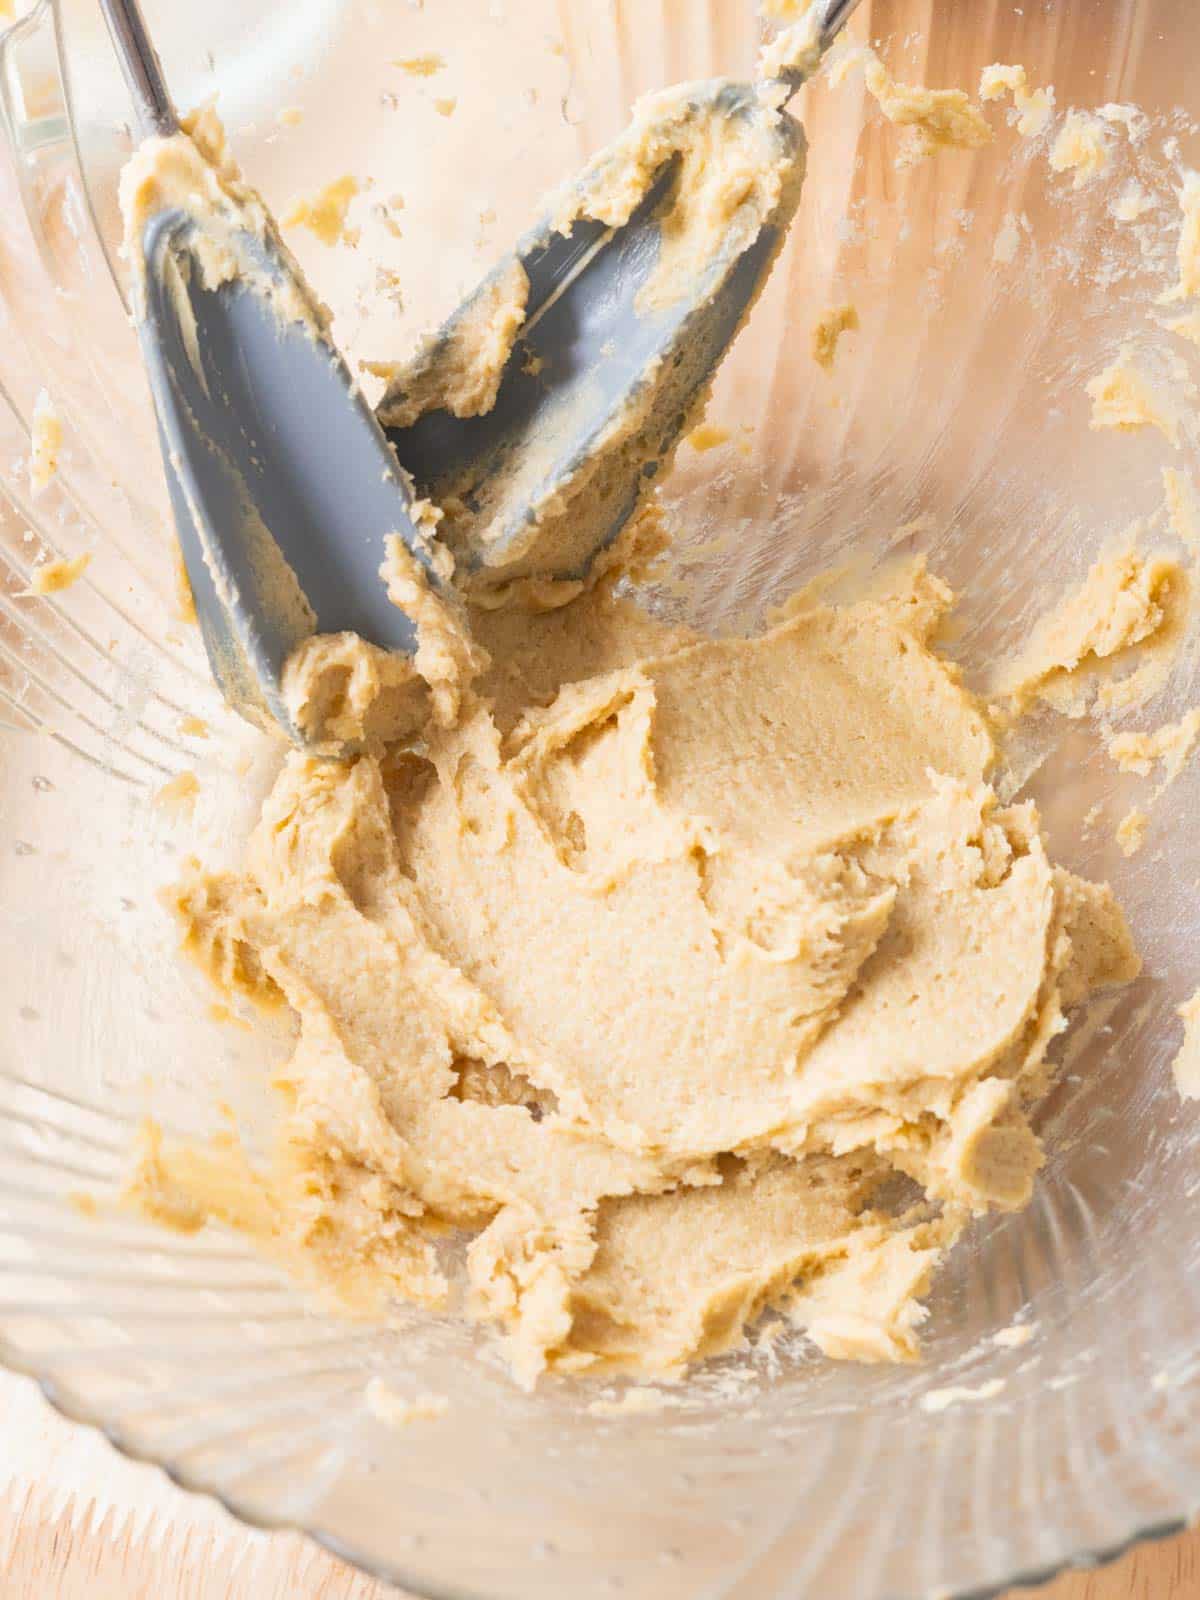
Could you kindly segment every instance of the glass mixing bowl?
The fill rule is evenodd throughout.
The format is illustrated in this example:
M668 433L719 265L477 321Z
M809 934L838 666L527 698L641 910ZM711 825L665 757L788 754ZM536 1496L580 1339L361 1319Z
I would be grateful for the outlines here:
M0 277L0 1354L67 1411L257 1524L298 1524L337 1551L425 1596L909 1597L986 1591L1181 1525L1200 1505L1200 1125L1170 1080L1179 1001L1197 985L1198 763L1153 808L1147 846L1125 860L1113 828L1146 783L1116 772L1090 724L1039 719L1023 734L1011 781L1039 800L1056 857L1118 887L1147 962L1142 980L1077 1026L1043 1123L1050 1155L1029 1211L978 1225L937 1282L919 1367L834 1365L786 1342L711 1364L650 1415L590 1413L596 1388L553 1381L522 1394L467 1325L399 1310L386 1328L349 1322L318 1308L232 1235L159 1233L111 1206L142 1114L191 1133L235 1123L252 1148L270 1116L268 1067L288 1046L238 1025L179 959L156 893L187 852L235 855L279 752L222 710L175 595L171 539L142 375L121 298L114 190L130 113L91 0L41 0L3 37ZM1183 387L1188 347L1159 326L1153 300L1173 274L1178 176L1200 109L1200 14L1189 0L865 1L852 31L884 42L895 73L909 81L971 86L986 62L1019 61L1066 106L1136 100L1153 118L1138 140L1112 124L1113 175L1078 191L996 112L994 145L897 169L897 141L855 81L805 91L811 170L791 242L719 381L709 416L733 432L724 448L684 452L665 497L679 536L673 572L648 598L714 629L745 628L801 581L840 561L863 573L889 552L921 550L963 595L954 650L973 682L1135 517L1161 518L1160 467L1195 457L1196 421L1186 414L1176 452L1155 434L1089 433L1083 383L1133 337L1147 362ZM748 0L425 0L158 0L146 6L181 102L215 95L245 168L280 209L346 171L360 178L358 248L294 241L352 357L397 357L533 216L538 196L620 128L635 94L687 77L750 73L760 29ZM61 474L34 503L23 467L33 399L44 384L66 420ZM402 1395L449 1394L445 1417L401 1430L382 1425L363 1397L375 1373ZM826 305L850 299L863 319L828 378L808 358L809 329ZM35 555L94 553L76 587L46 600L22 597ZM1166 721L1198 699L1197 654L1187 647L1152 719ZM1134 175L1152 204L1137 223L1114 221L1112 201ZM412 78L393 62L435 50L447 63L434 79ZM162 788L187 769L201 782L192 813ZM947 1387L975 1391L941 1411L922 1402ZM1023 1345L991 1338L1018 1321L1032 1331Z

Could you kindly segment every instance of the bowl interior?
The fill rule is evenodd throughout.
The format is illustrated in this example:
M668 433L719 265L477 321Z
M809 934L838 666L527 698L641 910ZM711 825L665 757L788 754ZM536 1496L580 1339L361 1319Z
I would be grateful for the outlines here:
M520 1394L478 1336L456 1321L400 1313L384 1330L327 1316L230 1236L169 1237L90 1207L120 1180L139 1117L195 1132L233 1118L251 1144L270 1119L267 1057L288 1047L232 1022L179 960L157 893L188 852L234 858L279 755L221 707L175 595L171 537L143 381L122 301L115 194L130 112L91 0L41 0L0 46L5 131L0 207L0 1352L43 1379L61 1404L255 1519L295 1521L423 1594L916 1595L1003 1582L1188 1515L1200 1499L1195 1362L1198 1126L1171 1081L1179 1002L1196 987L1199 771L1188 769L1153 806L1146 846L1127 860L1114 829L1148 784L1117 772L1093 723L1034 718L1010 754L1009 787L1038 800L1056 859L1118 888L1146 961L1144 976L1063 1040L1064 1073L1043 1114L1049 1161L1029 1211L980 1225L956 1253L932 1295L924 1364L902 1369L832 1365L785 1341L710 1365L648 1415L594 1415L595 1391L554 1383ZM732 434L718 450L685 450L664 496L677 539L673 569L646 602L719 631L748 629L802 581L836 566L854 583L887 558L921 551L962 596L952 652L974 685L1108 544L1146 518L1146 540L1187 549L1163 517L1162 468L1195 469L1195 406L1186 406L1180 439L1090 432L1084 383L1132 340L1147 366L1189 398L1193 351L1165 328L1157 297L1173 281L1181 165L1194 155L1200 18L1185 0L1061 0L1051 8L865 0L852 32L882 42L898 78L973 88L984 64L1018 60L1067 107L1136 101L1148 124L1109 124L1113 171L1080 191L1048 167L1048 136L1022 140L998 109L992 146L897 168L898 142L855 80L803 92L811 164L793 238L719 380L709 416ZM750 74L761 30L750 4L674 0L636 9L587 0L461 0L453 7L386 0L211 0L205 10L164 0L145 5L181 103L215 96L243 166L279 210L346 172L359 178L357 248L293 239L352 360L394 358L452 306L534 214L539 196L623 126L632 97L680 78ZM61 477L34 504L22 470L33 398L47 385L68 426ZM362 1399L375 1372L402 1392L450 1394L446 1418L402 1432L381 1427ZM20 597L40 549L95 552L85 580L60 603ZM862 318L828 378L808 357L810 329L822 309L847 299ZM1200 699L1200 666L1192 638L1141 727L1176 718ZM191 816L159 792L184 769L201 779ZM941 1414L922 1410L923 1394L1001 1384ZM394 61L433 51L447 63L432 80L409 76ZM1112 213L1131 182L1148 202L1134 223ZM996 1346L991 1335L1019 1320L1034 1328L1027 1344Z

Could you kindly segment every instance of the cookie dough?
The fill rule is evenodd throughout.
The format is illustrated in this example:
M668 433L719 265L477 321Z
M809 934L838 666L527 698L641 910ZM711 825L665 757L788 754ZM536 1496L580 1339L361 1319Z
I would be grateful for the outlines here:
M822 59L823 8L817 3L805 5L798 0L793 4L786 4L764 12L764 16L790 23L763 47L759 59L759 76L765 80L792 74L798 78L810 78L817 70Z
M932 89L896 81L873 50L863 46L864 83L888 120L910 131L900 164L913 164L942 149L978 149L992 141L992 131L981 111L964 91L956 89Z
M34 496L41 494L57 475L63 440L63 426L61 417L48 391L42 388L35 400L31 421L28 471L31 491Z
M1146 427L1155 427L1173 446L1179 444L1179 420L1175 405L1168 397L1157 390L1138 365L1135 354L1129 347L1123 347L1116 360L1087 383L1086 391L1092 403L1091 427L1098 430L1108 428L1134 433Z
M394 427L408 427L429 409L445 410L460 418L482 415L493 407L512 347L525 318L530 281L521 263L514 258L503 265L490 279L446 337L430 336L406 362L365 362L364 368L387 383L386 421Z
M1176 722L1165 724L1149 732L1128 731L1113 735L1107 742L1107 752L1121 771L1148 777L1157 763L1162 763L1162 782L1159 793L1178 777L1189 759L1200 735L1200 708L1193 708Z
M1139 807L1134 807L1122 818L1116 830L1116 839L1123 854L1128 858L1138 853L1144 845L1150 821L1148 814Z
M1067 114L1050 150L1049 165L1055 173L1072 173L1072 187L1078 190L1110 170L1112 159L1111 146L1103 124L1097 116L1073 108Z
M313 199L298 201L283 219L283 226L308 228L325 246L332 246L344 241L355 242L355 233L347 227L347 217L351 204L360 191L358 181L351 175L345 175L327 184Z
M1053 86L1030 90L1026 68L1022 65L995 63L985 68L980 77L979 100L991 102L1011 93L1017 114L1016 127L1019 136L1031 138L1036 137L1046 130L1053 114L1055 95Z
M640 99L628 127L551 197L520 248L528 260L535 236L549 247L580 224L622 228L659 184L654 256L640 255L632 308L649 322L688 306L687 335L656 337L629 363L619 334L598 347L586 337L587 362L554 363L554 379L530 386L542 368L542 357L524 336L547 302L529 304L530 286L520 260L509 256L408 360L368 367L386 383L377 414L390 429L407 429L429 410L470 418L491 409L502 381L515 380L508 426L481 460L472 452L419 484L443 512L438 538L456 562L456 585L479 606L566 604L582 590L582 575L631 513L631 494L644 497L667 474L677 439L700 419L712 379L711 306L737 263L756 240L777 251L799 199L805 164L804 134L782 108L789 91L779 83L741 84L715 80L678 85Z
M860 323L857 308L851 303L844 303L828 309L818 320L811 335L811 351L814 361L826 371L832 371L840 338L844 333L858 330Z
M91 552L85 552L76 557L52 559L40 562L32 569L29 593L44 596L62 592L73 586L83 575L91 561Z
M417 647L413 656L384 650L351 633L313 634L292 651L285 664L280 687L290 716L314 748L335 756L347 743L379 750L384 744L414 737L432 720L439 725L451 726L458 716L463 686L483 662L457 609L437 599L421 566L396 534L385 541L386 556L379 572L391 599L417 627Z
M1080 586L1045 613L1033 626L1026 646L996 672L992 690L1018 715L1039 700L1068 716L1080 717L1093 705L1113 711L1138 705L1164 685L1186 629L1191 585L1186 569L1168 551L1142 552L1135 539L1112 549L1093 563Z
M1129 223L1138 221L1142 216L1155 207L1156 202L1136 179L1128 179L1110 207L1113 216L1118 222ZM1177 324L1167 324L1174 330Z
M446 1415L449 1409L448 1396L432 1393L423 1393L410 1398L401 1395L383 1379L374 1376L365 1386L364 1397L367 1408L376 1419L392 1428L405 1428L416 1422L437 1420Z
M152 1137L133 1189L144 1204L188 1227L212 1214L245 1228L351 1301L441 1303L450 1291L437 1245L449 1228L464 1240L470 1312L501 1327L514 1371L527 1384L545 1370L662 1373L733 1346L767 1307L794 1321L829 1355L865 1361L913 1358L931 1272L974 1213L1023 1206L1042 1156L1029 1117L1053 1075L1047 1052L1067 1013L1098 986L1129 980L1139 965L1113 896L1048 861L1031 805L1001 806L988 783L993 740L981 711L929 644L950 594L917 563L877 598L836 609L799 597L791 613L758 639L711 642L652 620L608 585L549 615L482 614L455 716L431 722L423 743L340 764L293 755L285 763L238 874L191 871L172 896L188 950L222 986L294 1012L299 1025L274 1169L259 1175L224 1148L179 1151Z
M429 53L422 55L397 59L392 63L411 77L429 78L444 70L446 66L445 59L438 53Z
M383 578L419 634L415 659L398 661L349 634L308 638L289 661L284 689L294 717L315 737L362 746L353 761L288 756L237 871L215 873L194 862L169 896L187 950L225 994L295 1018L273 1159L258 1167L230 1140L176 1145L148 1125L129 1198L159 1221L189 1231L215 1218L249 1233L311 1282L359 1311L457 1304L498 1330L514 1373L677 1374L693 1361L737 1347L765 1314L802 1330L826 1356L867 1362L914 1359L931 1276L974 1215L1026 1205L1043 1155L1032 1119L1054 1076L1051 1046L1092 991L1131 980L1140 964L1112 892L1050 862L1032 804L1003 805L989 782L996 754L989 718L934 646L953 596L918 560L898 568L860 600L834 607L811 585L757 638L713 641L651 617L617 590L662 538L646 512L588 591L579 580L541 593L535 570L469 614L431 590L402 544L390 540ZM650 300L669 304L698 245L749 238L795 203L803 147L783 140L770 99L742 119L718 118L696 93L676 90L644 102L633 125L561 199L560 217L623 221L668 158L679 164ZM1085 668L1165 642L1187 590L1176 565L1132 551L1101 568L1010 673L1009 702L1048 698ZM499 273L455 332L388 377L384 407L486 409L525 312L525 279ZM919 152L987 142L989 127L965 94L897 85L872 55L866 84ZM186 185L219 217L242 195L235 170L180 136L138 157L125 184L128 217ZM452 550L456 509L429 507L426 533ZM630 414L616 430L635 449L646 419ZM218 234L208 275L230 271Z

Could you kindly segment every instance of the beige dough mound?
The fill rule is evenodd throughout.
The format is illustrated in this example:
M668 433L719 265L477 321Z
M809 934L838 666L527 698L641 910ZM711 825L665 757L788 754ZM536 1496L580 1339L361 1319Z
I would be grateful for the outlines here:
M133 1191L139 1203L190 1228L212 1215L245 1229L323 1285L368 1306L396 1295L435 1305L449 1294L437 1245L450 1229L462 1242L469 1311L501 1328L515 1374L529 1384L543 1371L665 1373L739 1344L762 1311L773 1307L835 1358L910 1360L932 1271L973 1214L1024 1205L1042 1155L1028 1118L1053 1076L1046 1055L1068 1012L1098 986L1129 980L1139 965L1113 896L1048 861L1032 806L1000 806L987 781L993 741L977 705L927 643L949 596L917 565L908 589L838 609L800 599L785 620L755 640L708 642L656 623L605 586L550 615L481 614L475 630L492 663L415 748L392 747L343 766L294 755L284 765L238 874L190 873L172 896L188 949L222 985L294 1011L299 1027L272 1170L256 1174L226 1149L170 1148L151 1133Z

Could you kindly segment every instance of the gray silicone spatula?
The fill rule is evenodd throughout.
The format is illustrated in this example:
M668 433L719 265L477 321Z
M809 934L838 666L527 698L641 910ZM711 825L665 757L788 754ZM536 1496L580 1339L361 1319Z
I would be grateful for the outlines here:
M429 571L429 549L413 517L410 487L340 355L325 336L313 338L320 310L269 218L221 240L241 260L240 270L209 286L203 266L204 218L183 206L154 213L135 242L138 330L150 379L180 541L213 671L229 702L254 721L276 720L296 742L304 742L281 693L282 668L293 648L313 632L352 631L387 649L412 650L413 626L389 601L378 572L386 536L397 533ZM798 199L804 147L801 129L754 86L719 80L695 88L697 110L756 123L786 173L778 205L749 239L735 226L717 236L662 304L645 296L659 262L674 166L665 160L630 219L614 229L585 219L559 232L551 220L530 232L421 357L428 379L463 325L517 260L531 285L522 334L504 365L495 403L485 415L459 418L435 409L392 431L402 464L447 514L443 527L457 561L456 583L485 601L514 578L568 579L585 575L598 549L610 544L669 455L765 278ZM146 135L170 138L179 125L135 0L101 0ZM824 50L852 11L855 0L830 0L818 38ZM379 417L394 424L406 407L393 383Z
M326 337L313 337L321 322L320 309L273 226L225 230L221 242L248 270L211 288L198 266L205 222L183 208L152 213L134 246L135 315L153 398L177 531L211 668L231 706L259 724L275 721L295 742L304 742L281 695L281 671L291 650L313 632L352 631L385 648L410 651L416 645L413 623L389 601L380 573L386 535L399 534L428 569L429 554L410 512L411 495L384 434L343 359ZM180 127L136 0L100 0L146 136L172 137Z
M438 532L456 556L456 584L482 603L498 599L512 579L583 579L597 551L610 545L663 469L770 270L799 199L805 148L801 128L777 107L807 75L801 68L780 73L784 95L763 94L761 85L718 79L691 86L695 113L758 124L762 150L774 146L785 174L778 203L748 242L736 220L693 262L678 294L665 301L646 292L659 264L663 213L670 203L675 170L665 162L630 219L615 228L586 218L561 229L562 206L528 232L411 361L381 372L390 380L377 412L419 491L447 510ZM524 271L529 284L524 323L507 360L491 408L478 415L458 415L424 402L438 392L441 371L453 369L472 324L482 321L516 268ZM858 0L817 0L810 70L845 25ZM619 143L594 158L579 188L611 159Z

